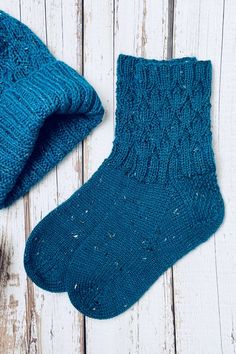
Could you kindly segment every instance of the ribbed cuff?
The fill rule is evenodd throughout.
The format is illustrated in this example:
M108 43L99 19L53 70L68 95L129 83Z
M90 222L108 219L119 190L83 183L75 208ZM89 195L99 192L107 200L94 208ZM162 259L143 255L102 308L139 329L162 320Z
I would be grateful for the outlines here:
M54 61L51 63L43 66L29 76L18 81L11 87L3 93L0 102L0 207L11 204L16 199L24 194L66 155L79 142L101 121L104 111L100 101L95 91L85 79L63 62Z
M203 77L205 82L205 87L209 89L211 81L212 72L211 61L208 60L204 61L198 60L194 57L187 57L176 59L163 60L147 59L120 54L118 58L117 69L118 84L121 81L132 82L136 87L150 88L157 86L159 90L165 90L175 88L177 83L184 88L189 88L193 86L195 81L200 81Z

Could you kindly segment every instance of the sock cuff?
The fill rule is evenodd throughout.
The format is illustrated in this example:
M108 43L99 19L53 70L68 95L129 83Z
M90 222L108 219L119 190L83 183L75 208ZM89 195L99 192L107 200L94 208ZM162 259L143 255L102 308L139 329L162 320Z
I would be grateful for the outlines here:
M212 72L211 60L198 60L194 57L187 57L174 59L164 60L147 59L120 54L118 58L117 67L117 83L131 82L136 89L147 89L155 87L162 91L175 89L177 85L178 85L184 89L193 89L199 81L204 80L203 87L209 95L210 91Z
M153 181L157 179L164 180L181 175L188 176L215 169L214 159L211 144L210 115L210 102L212 69L210 60L204 61L193 58L184 58L159 61L134 57L121 54L118 59L117 74L117 89L116 134L114 147L116 163L123 165L127 173L142 181Z

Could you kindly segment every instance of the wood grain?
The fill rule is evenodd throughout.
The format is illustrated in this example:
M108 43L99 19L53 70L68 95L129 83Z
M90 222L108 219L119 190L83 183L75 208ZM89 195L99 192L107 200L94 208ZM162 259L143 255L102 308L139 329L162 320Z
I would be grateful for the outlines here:
M24 206L22 198L12 208L1 210L0 223L0 230L1 234L0 239L1 258L0 265L1 280L0 285L0 353L6 354L17 353L22 354L27 352L28 344L28 329L26 317L27 287L26 276L23 268L22 257L24 249L25 237ZM11 13L15 18L20 18L20 4L18 0L15 0L10 2L0 1L0 5L1 9Z

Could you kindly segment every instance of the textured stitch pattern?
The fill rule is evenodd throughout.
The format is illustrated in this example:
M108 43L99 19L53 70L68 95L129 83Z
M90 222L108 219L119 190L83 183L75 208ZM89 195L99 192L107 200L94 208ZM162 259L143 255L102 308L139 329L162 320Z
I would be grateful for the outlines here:
M133 176L140 181L149 182L157 181L164 182L164 178L175 178L179 175L190 175L215 169L211 146L210 115L210 92L211 66L210 62L198 62L191 58L185 58L168 62L159 62L157 66L155 61L147 62L143 59L133 58L128 60L121 56L118 70L117 95L117 116L116 137L114 147L115 164L120 163L127 175Z
M79 142L101 121L104 111L96 93L86 80L71 68L62 62L56 60L37 36L30 31L28 27L0 10L0 142L0 208L7 206L23 195L61 160Z
M75 307L87 316L100 319L110 318L121 313L134 304L150 287L162 273L190 251L209 238L221 224L224 216L224 205L216 178L214 158L211 145L210 112L211 66L210 61L199 61L187 58L161 62L124 56L120 56L118 64L116 135L113 151L109 159L113 168L117 170L117 180L111 179L110 185L124 180L118 197L114 198L108 214L73 254L67 273L66 286L70 299Z

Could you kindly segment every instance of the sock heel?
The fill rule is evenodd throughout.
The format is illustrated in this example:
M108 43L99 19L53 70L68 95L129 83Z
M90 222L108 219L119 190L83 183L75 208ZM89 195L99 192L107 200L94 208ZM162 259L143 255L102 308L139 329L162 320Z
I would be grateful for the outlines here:
M190 206L192 210L193 216L196 224L201 224L209 228L211 234L215 232L221 224L224 218L224 204L223 200L217 181L216 175L214 170L214 172L204 174L199 176L190 177L191 181L189 186L184 182L185 188L182 184L181 189L182 195L184 187L186 192L186 197Z

